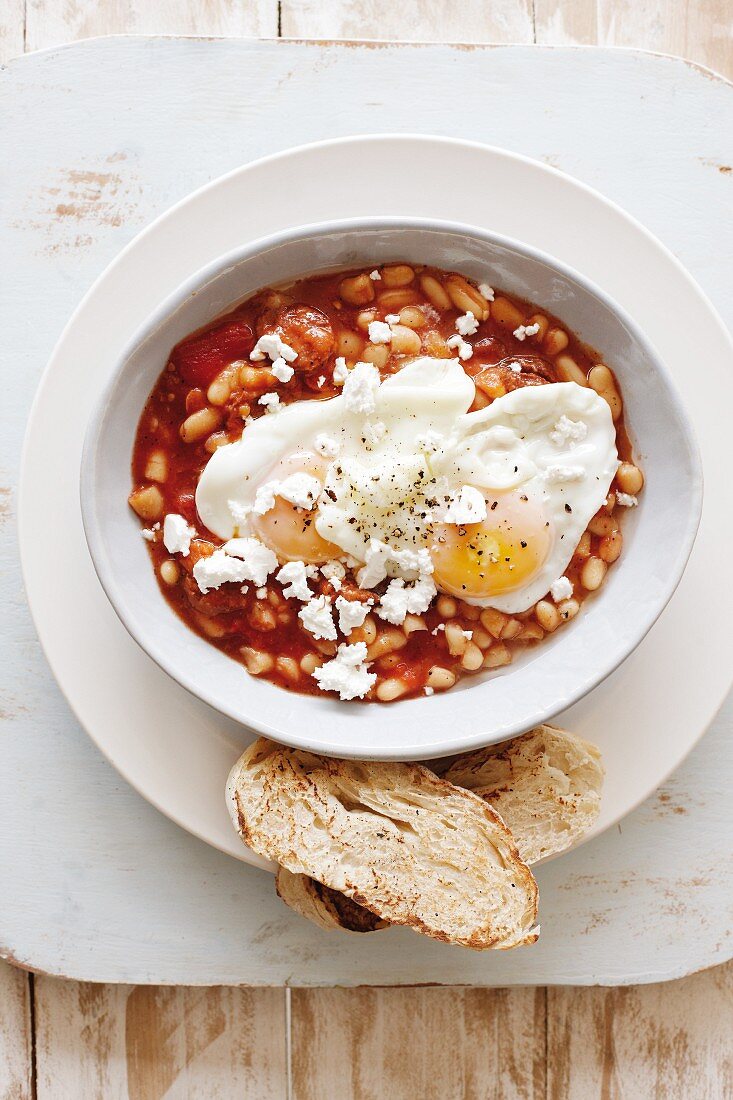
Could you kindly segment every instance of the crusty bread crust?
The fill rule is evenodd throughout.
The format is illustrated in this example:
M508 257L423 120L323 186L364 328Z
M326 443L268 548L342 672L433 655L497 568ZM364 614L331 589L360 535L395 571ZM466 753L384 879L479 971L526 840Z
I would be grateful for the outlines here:
M598 816L604 772L599 751L595 746L568 732L548 725L543 725L507 742L481 749L458 757L443 775L444 779L473 791L491 804L513 834L522 859L530 864L569 848L586 832Z
M358 933L365 933L388 927L388 923L344 894L330 888L305 874L294 874L280 865L276 875L276 889L279 896L291 909L325 929L331 930L335 928Z
M479 797L440 778L421 765L338 760L286 748L262 738L249 747L232 770L228 787L242 839L256 851L296 874L304 874L349 897L382 919L440 940L477 949L504 949L535 941L538 891L530 870L520 858L514 840L498 814Z

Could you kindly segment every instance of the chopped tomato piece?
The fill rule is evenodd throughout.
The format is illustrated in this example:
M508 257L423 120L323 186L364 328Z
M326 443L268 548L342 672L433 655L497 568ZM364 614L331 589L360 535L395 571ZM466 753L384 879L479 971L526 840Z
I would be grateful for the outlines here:
M195 336L186 339L176 346L171 355L171 359L182 378L189 385L207 387L220 370L235 360L247 358L254 347L254 334L250 325L240 320L230 320Z

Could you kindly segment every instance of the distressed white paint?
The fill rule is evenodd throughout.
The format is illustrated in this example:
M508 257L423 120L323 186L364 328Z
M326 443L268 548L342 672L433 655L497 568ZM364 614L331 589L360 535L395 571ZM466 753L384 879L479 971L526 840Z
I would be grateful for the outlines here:
M421 128L494 141L541 157L598 186L634 212L674 248L730 321L733 305L726 281L729 247L710 248L711 237L731 232L718 218L729 201L730 175L719 171L726 151L721 86L682 64L640 55L605 53L603 68L590 68L582 51L532 52L519 48L468 52L438 47L361 50L282 44L116 41L93 43L16 62L5 80L36 140L13 165L12 194L1 229L12 278L1 322L8 350L8 424L0 442L13 485L21 432L35 382L65 319L92 279L145 222L199 183L256 156L294 143L358 129L420 129L410 104L400 114L378 91L391 49L405 85L416 93L453 82L512 108L482 124L440 100ZM0 862L7 869L0 932L4 950L39 968L96 980L204 983L307 984L639 982L673 977L729 958L731 877L726 778L733 764L731 704L667 789L669 801L652 800L614 830L567 858L541 869L543 940L534 950L487 958L430 943L396 930L363 939L327 937L285 911L273 893L271 876L242 867L177 829L148 806L105 764L73 721L38 652L14 565L5 573L5 687ZM540 119L532 118L523 91L529 70L546 91L570 85L585 110L574 120L547 107ZM599 71L613 91L624 145L616 145L592 123L603 86ZM137 73L123 111L112 111L121 71ZM668 130L638 106L656 97L669 112ZM349 77L334 105L331 85L345 66ZM312 109L318 94L332 105L329 113ZM4 556L13 559L12 533L7 524ZM85 106L94 99L96 111L86 119ZM293 114L305 97L310 109Z

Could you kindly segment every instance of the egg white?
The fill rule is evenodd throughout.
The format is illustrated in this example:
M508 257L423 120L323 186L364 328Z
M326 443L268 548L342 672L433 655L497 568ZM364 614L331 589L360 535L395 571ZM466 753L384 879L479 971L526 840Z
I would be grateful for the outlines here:
M440 516L440 501L466 484L481 490L489 502L494 493L506 500L516 498L550 531L549 552L528 582L513 590L485 597L462 597L469 602L515 614L532 606L562 575L587 524L603 503L618 465L614 428L608 404L593 391L570 382L517 389L477 412L469 413L476 387L458 360L420 357L383 382L377 391L374 411L367 417L350 409L344 395L327 401L297 401L250 424L239 441L216 450L200 477L195 500L203 523L222 540L250 533L244 516L254 503L257 489L271 479L278 463L296 453L316 453L316 438L324 434L338 442L338 454L320 463L327 492L321 496L314 522L319 534L346 555L363 563L370 538L378 539L396 550L416 550L430 545L433 521ZM553 442L554 428L562 415L587 426L584 440ZM553 468L574 471L583 475L563 482L553 475Z

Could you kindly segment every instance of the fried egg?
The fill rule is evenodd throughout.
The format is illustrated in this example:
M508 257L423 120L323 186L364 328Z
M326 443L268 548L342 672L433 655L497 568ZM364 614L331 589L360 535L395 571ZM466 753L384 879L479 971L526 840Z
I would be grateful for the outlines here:
M318 564L340 557L356 567L360 585L372 588L385 576L413 578L430 572L437 589L479 606L515 613L528 609L562 576L588 523L604 501L618 465L614 428L608 404L592 390L571 382L516 389L480 411L469 413L476 387L458 360L420 357L380 384L375 368L359 363L347 379L342 395L328 401L297 401L250 424L239 441L216 450L202 473L195 498L202 521L221 540L254 534L282 560ZM378 558L384 568L372 568Z

